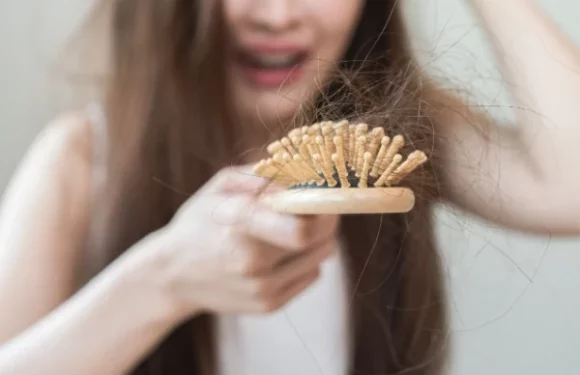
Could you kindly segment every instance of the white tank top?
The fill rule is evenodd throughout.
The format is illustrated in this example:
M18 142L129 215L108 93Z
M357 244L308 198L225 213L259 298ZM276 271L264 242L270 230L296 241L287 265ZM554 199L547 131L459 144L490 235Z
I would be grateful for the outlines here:
M218 355L221 375L250 375L265 374L288 375L346 375L350 362L350 336L348 320L348 286L342 254L338 254L323 264L320 278L316 283L277 312L266 315L246 315L218 316Z
M271 314L249 315L217 315L217 356L219 375L347 375L351 358L349 312L349 285L346 271L344 254L340 251L323 263L320 277L313 285L296 297L280 310ZM106 146L106 120L99 105L91 105L88 110L89 119L93 128L93 146L95 158L94 173L94 183L98 185L97 189L103 186Z

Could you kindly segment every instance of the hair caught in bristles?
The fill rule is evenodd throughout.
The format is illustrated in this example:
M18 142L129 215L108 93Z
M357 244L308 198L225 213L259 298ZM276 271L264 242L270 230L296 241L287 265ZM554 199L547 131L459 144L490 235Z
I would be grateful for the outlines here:
M381 126L370 129L367 123L351 124L345 120L337 122L327 121L295 129L289 132L287 136L270 144L266 148L271 157L262 160L254 166L254 173L289 188L299 187L356 188L389 187L399 184L407 176L429 159L423 151L415 150L404 159L400 152L405 145L405 139L400 135L389 137Z

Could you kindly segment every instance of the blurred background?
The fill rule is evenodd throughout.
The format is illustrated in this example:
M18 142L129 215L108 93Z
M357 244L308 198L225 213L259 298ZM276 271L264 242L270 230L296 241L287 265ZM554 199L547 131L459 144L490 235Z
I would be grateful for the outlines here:
M525 236L491 227L449 207L441 207L436 211L439 245L446 264L451 293L455 352L453 374L470 375L508 374L515 375L580 374L580 291L580 241ZM0 194L5 187L27 148L39 130L66 105L65 97L72 92L54 60L63 45L79 26L92 1L64 0L0 0L0 151ZM404 0L416 48L422 60L435 72L452 74L455 81L463 82L480 92L482 103L496 106L494 115L510 117L509 100L505 94L505 86L496 70L482 30L465 5L465 0ZM537 0L565 31L580 44L580 2L569 0Z

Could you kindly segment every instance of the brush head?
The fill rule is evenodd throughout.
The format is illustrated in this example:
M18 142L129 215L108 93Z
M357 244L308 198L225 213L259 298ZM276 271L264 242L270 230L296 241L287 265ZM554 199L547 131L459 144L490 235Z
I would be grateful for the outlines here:
M278 212L293 214L359 214L402 213L411 210L415 201L414 193L408 188L398 186L402 180L428 159L423 151L413 151L404 158L400 152L406 142L401 135L388 136L382 127L369 128L365 123L352 124L345 120L337 122L323 122L293 130L285 137L266 146L270 157L257 163L254 168L255 173L288 188L284 192L263 196L262 201Z

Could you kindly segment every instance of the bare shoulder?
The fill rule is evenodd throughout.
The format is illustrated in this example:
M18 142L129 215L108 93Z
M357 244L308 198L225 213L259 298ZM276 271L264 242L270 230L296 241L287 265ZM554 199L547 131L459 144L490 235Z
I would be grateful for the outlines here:
M12 212L17 209L24 212L36 213L43 207L51 206L54 210L58 204L61 211L67 206L67 213L75 216L82 215L87 209L92 159L92 136L91 125L86 114L82 111L61 114L45 126L36 137L29 148L13 176L8 186L3 199L0 221L6 212Z
M34 175L49 178L49 181L71 182L73 181L81 187L85 176L90 171L92 161L91 152L92 137L91 126L87 116L83 111L62 113L46 125L38 134L30 147L16 173L30 177Z
M86 115L81 112L64 114L50 122L35 138L10 181L0 204L0 299L0 305L10 305L12 313L4 314L0 320L0 341L13 336L47 313L71 295L76 287L76 276L81 264L90 216L91 198L91 149L92 137L91 126Z
M92 134L90 122L85 112L81 111L62 113L46 125L38 135L30 148L28 157L41 154L45 157L49 157L48 161L53 161L57 159L61 159L79 163L79 166L89 167L91 162Z

